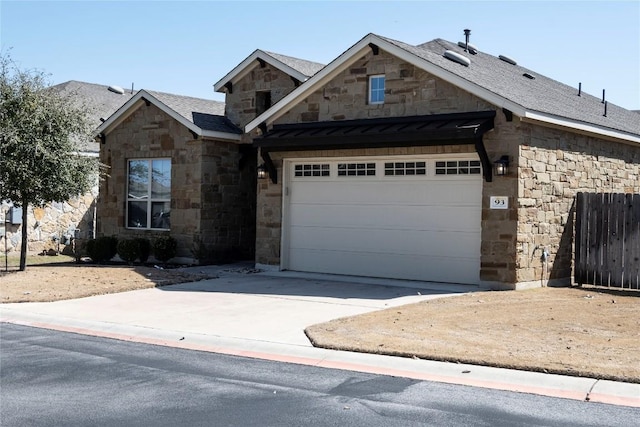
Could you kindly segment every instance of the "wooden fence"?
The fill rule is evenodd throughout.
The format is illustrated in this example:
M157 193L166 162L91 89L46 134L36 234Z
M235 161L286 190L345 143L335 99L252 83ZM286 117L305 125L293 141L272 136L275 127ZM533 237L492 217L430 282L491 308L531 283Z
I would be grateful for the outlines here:
M575 235L575 282L581 285L587 284L627 289L640 289L640 194L588 193L578 193L576 202Z

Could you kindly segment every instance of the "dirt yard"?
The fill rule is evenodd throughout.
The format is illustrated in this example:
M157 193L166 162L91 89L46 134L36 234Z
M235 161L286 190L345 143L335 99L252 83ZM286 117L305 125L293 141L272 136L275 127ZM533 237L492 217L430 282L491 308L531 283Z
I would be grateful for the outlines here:
M14 267L8 272L0 271L0 302L5 303L28 302L47 302L134 290L202 280L212 277L204 274L191 274L175 269L162 269L146 266L136 266L116 265L104 266L88 264L52 263L44 265L27 265L26 271L20 272Z
M315 346L336 349L511 368L640 383L640 294L581 288L540 288L526 291L480 292L448 298L437 299L348 318L339 319L307 328L306 333Z
M480 292L422 302L311 326L305 331L314 345L327 348L504 367L640 383L640 292L628 293L593 289L567 288L542 288L526 291ZM28 265L25 272L0 272L0 299L3 303L51 301L133 290L206 279L204 274L193 275L174 269L134 266L99 266L88 264L58 263L38 266Z

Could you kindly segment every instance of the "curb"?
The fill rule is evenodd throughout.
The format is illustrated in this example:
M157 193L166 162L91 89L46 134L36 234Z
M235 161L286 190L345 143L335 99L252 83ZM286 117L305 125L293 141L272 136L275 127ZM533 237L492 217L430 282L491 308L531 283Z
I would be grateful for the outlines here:
M121 325L101 323L90 325L85 322L75 326L52 323L46 319L34 319L4 312L0 319L0 323L6 323L124 341L273 361L399 377L538 395L597 403L640 408L640 384L607 381L581 377L573 377L461 364L411 359L362 353L355 353L256 341L227 339L216 336L184 336L184 332L166 331L137 327L125 327ZM513 381L496 380L500 373L507 374ZM539 386L541 382L552 382L553 386ZM390 368L392 364L399 367Z

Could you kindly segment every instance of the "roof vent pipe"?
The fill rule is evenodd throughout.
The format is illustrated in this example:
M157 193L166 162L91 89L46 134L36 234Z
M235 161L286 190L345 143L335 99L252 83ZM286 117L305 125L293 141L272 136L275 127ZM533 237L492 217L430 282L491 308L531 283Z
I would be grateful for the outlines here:
M608 103L606 100L604 103L604 112L603 116L606 117L607 117L607 107Z
M465 39L465 52L469 52L469 41L471 29L464 29Z
M581 82L579 82L579 87L578 96L581 96Z
M601 103L605 103L605 89L603 89L602 95L602 99Z

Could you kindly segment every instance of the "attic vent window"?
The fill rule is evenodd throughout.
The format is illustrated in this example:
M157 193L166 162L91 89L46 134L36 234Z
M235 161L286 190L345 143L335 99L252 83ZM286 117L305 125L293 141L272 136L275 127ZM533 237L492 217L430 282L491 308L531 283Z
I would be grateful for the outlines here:
M507 56L501 55L499 55L499 59L512 65L517 65L517 62L513 59Z
M468 58L463 55L462 55L450 50L446 50L443 56L448 59L455 62L468 67L469 66L471 62Z
M523 76L527 78L532 80L536 78L532 75L528 73L524 73Z
M256 91L256 104L255 106L257 115L260 115L272 106L271 91Z

